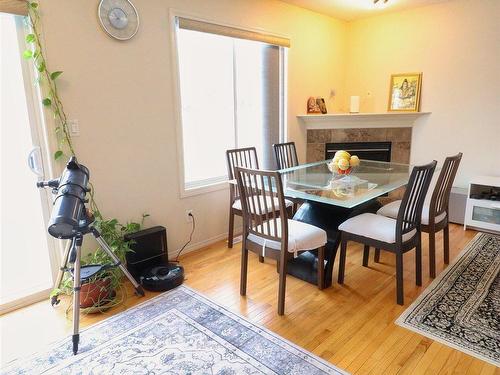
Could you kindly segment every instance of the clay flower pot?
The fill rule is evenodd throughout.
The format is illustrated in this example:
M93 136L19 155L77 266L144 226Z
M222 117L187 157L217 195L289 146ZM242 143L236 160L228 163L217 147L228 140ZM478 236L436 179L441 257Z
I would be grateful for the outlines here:
M80 297L80 308L88 308L100 303L103 304L105 299L108 299L112 294L111 283L111 279L107 278L103 279L99 279L90 283L86 283L81 286Z

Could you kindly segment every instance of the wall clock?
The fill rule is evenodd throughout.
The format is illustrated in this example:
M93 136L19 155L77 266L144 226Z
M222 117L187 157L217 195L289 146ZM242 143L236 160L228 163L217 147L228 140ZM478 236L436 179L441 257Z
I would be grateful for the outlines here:
M100 0L98 8L98 16L101 24L106 33L118 40L129 40L137 33L139 26L139 19L137 11L133 4L128 0Z

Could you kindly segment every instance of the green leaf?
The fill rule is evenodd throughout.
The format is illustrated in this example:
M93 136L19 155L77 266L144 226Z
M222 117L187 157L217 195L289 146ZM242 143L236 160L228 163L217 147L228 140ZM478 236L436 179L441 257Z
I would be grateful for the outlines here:
M28 34L25 39L26 41L26 43L33 43L35 40L35 35L33 34Z
M63 156L63 151L59 150L55 152L54 155L54 159L57 160Z
M38 65L37 69L40 73L41 72L45 71L45 64L43 61Z
M50 75L50 78L53 80L57 79L63 72L61 71L54 71L56 72L52 72Z
M50 298L54 297L58 297L59 295L63 293L61 289L57 288L54 288L51 292L49 296Z
M23 58L28 59L32 58L33 56L33 51L29 50L25 50L23 53Z
M45 106L50 106L52 103L50 98L45 98L42 100L42 104Z

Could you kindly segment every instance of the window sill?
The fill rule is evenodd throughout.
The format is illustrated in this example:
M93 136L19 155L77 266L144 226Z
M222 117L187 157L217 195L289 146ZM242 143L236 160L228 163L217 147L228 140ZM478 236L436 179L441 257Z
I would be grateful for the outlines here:
M185 198L193 196L200 195L221 190L225 190L229 188L229 184L227 180L226 181L222 181L207 185L186 189L185 187L181 189L181 198Z

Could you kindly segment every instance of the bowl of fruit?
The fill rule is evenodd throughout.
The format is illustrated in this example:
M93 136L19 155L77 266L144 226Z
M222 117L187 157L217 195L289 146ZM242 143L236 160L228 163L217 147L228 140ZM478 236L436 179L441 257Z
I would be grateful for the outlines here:
M340 150L335 153L334 157L331 162L327 164L330 171L337 175L349 175L355 167L359 166L361 160L355 155L351 155L346 151Z

